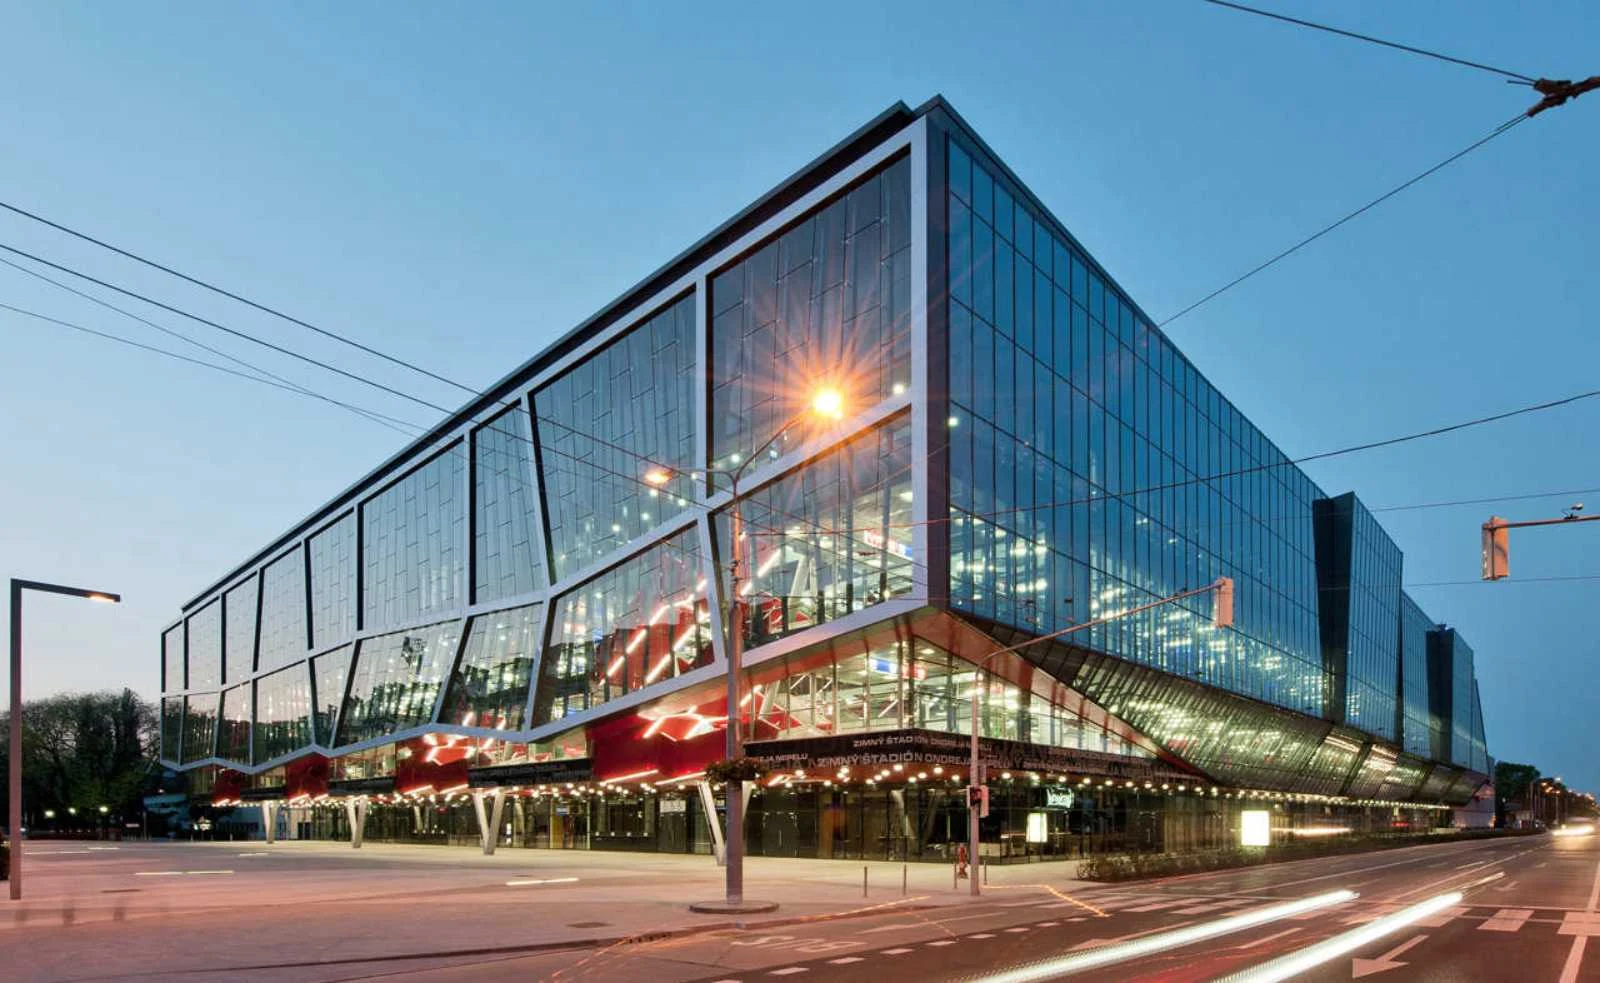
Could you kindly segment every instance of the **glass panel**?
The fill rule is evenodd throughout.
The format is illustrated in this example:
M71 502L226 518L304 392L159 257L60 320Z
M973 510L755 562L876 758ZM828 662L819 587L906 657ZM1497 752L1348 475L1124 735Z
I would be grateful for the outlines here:
M911 426L908 414L855 438L837 450L744 497L741 509L745 525L745 574L740 591L751 599L745 644L752 647L910 592L912 585L912 518ZM726 509L718 514L718 542L728 544L730 513ZM726 544L718 553L733 553Z
M219 601L214 600L188 618L186 626L188 653L188 685L193 688L214 688L222 682L222 630L221 605Z
M534 534L536 493L533 483L532 444L526 411L519 406L500 414L475 432L473 443L475 528L474 555L474 601L482 603L531 592L543 584L543 564Z
M346 645L332 651L315 657L312 661L314 675L316 704L315 713L315 741L327 747L333 746L336 721L345 696L349 673L353 645Z
M522 725L537 648L542 604L528 606L478 616L473 619L467 643L450 683L439 722L464 726L503 729L519 729Z
M183 731L183 763L187 764L204 760L213 757L213 745L215 740L218 708L218 693L191 694L185 700Z
M184 653L184 625L180 624L164 633L162 639L163 671L163 692L175 692L185 690Z
M704 570L693 530L688 530L629 560L560 598L552 614L551 642L543 660L533 724L537 726L600 705L624 695L711 663L710 614Z
M266 567L263 576L260 649L258 669L264 671L276 668L303 657L308 646L304 559L301 550L296 549Z
M255 762L261 763L304 748L312 742L310 721L311 695L308 663L301 663L256 680L256 699Z
M180 760L184 713L184 701L182 697L169 697L161 699L161 754L163 759L175 762Z
M311 608L313 647L322 648L353 635L355 630L354 603L354 569L355 529L353 515L347 515L310 539L309 548L311 575Z
M259 577L253 574L248 580L226 593L224 600L224 626L225 634L224 657L224 678L230 681L245 678L254 671L259 593Z
M361 506L363 537L362 628L370 629L415 621L432 614L456 608L461 602L459 594L464 558L465 504L462 485L464 456L459 448L444 451Z
M693 481L682 472L694 464L695 349L693 295L686 296L579 363L535 395L541 460L555 577L567 576L682 511L694 493ZM658 470L658 485L645 479Z
M222 715L218 727L218 756L226 760L243 764L250 764L251 683L224 690L222 698Z
M383 736L430 722L446 671L454 659L460 638L461 622L455 621L364 639L359 644L349 692L338 725L338 744L345 745Z
M712 279L712 351L711 384L712 455L716 468L734 467L807 406L820 386L838 387L853 410L873 405L909 386L910 362L909 159L902 158L802 220Z

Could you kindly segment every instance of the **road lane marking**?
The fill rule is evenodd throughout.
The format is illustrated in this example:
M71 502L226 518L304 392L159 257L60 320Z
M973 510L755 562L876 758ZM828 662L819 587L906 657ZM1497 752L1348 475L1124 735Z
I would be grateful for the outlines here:
M893 956L905 954L914 951L912 948L902 947L882 950L882 954Z
M1248 904L1248 900L1229 900L1198 905L1174 910L1173 914L1187 915L1192 914L1204 914Z
M1577 935L1569 952L1558 983L1576 983L1583 959L1588 933ZM1597 918L1595 913L1600 906L1600 864L1597 864L1596 875L1586 911L1582 916L1590 919ZM1567 924L1565 920L1559 932L1566 934ZM1567 916L1568 921L1575 917L1572 913Z
M1036 927L1057 927L1060 923L1056 921L1047 921L1043 922L1039 922Z
M1460 865L1459 865L1454 869L1459 870L1480 866L1489 862L1487 861L1478 861Z
M1292 927L1270 935L1236 946L1237 949L1247 949L1273 941L1304 930L1298 927Z
M1017 927L1013 927L1003 930L1008 933L1018 933L1030 931L1030 927L1024 926Z
M1500 891L1509 890L1521 882L1514 879L1494 889Z
M1094 948L1075 947L1069 955L1047 959L983 977L981 983L1029 983L1110 965L1177 948L1278 920L1300 912L1342 904L1357 897L1353 891L1341 890L1248 911L1213 921L1173 928L1159 929L1111 940L1093 940Z
M1519 931L1534 913L1534 909L1500 909L1497 913L1478 927L1480 931L1514 932Z
M1126 913L1142 913L1160 910L1190 903L1189 899L1182 899L1174 901L1165 901L1134 908L1130 908L1126 909Z
M523 886L553 884L568 883L576 882L580 879L576 877L565 877L561 878L533 879L522 879L510 880L505 882L505 886Z
M770 971L768 975L783 976L807 972L808 968L799 966L792 966L784 968Z
M1435 928L1442 927L1469 910L1464 906L1455 905L1414 922L1420 927Z
M1462 896L1457 892L1450 892L1427 900L1302 949L1225 977L1220 983L1278 983L1347 955L1379 939L1408 927L1460 901ZM1390 968L1386 961L1427 936L1419 936L1409 943L1374 959L1355 958L1352 962L1352 976L1360 976Z
M926 943L928 946L935 947L941 947L956 944L956 940L944 939L946 940L937 940Z
M997 937L992 933L978 933L967 936L968 939L991 939Z
M863 957L855 956L849 956L828 960L829 964L836 965L844 965L864 961Z

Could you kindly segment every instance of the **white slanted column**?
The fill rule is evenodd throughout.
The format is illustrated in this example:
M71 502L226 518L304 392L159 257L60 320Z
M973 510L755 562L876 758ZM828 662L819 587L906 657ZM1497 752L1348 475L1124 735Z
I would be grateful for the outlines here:
M264 839L267 844L274 844L276 837L277 818L279 814L280 802L272 800L268 800L261 803L263 815L264 833Z
M471 794L480 835L480 845L485 855L493 855L498 839L498 833L504 809L505 794L503 789L497 788L491 791L475 790Z
M352 847L359 849L363 843L364 827L368 809L368 800L366 796L352 796L346 800L346 809L351 831L351 837Z
M712 838L713 851L715 862L720 866L726 864L725 844L722 833L721 824L718 818L714 794L708 781L701 781L697 784L709 831Z

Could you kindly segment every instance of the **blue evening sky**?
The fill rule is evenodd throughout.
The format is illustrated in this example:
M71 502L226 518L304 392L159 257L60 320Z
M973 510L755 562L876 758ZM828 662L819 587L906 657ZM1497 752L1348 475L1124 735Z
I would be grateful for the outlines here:
M887 105L943 93L1152 315L1158 320L1340 214L1469 143L1530 104L1530 92L1485 74L1181 0L1134 3L480 4L8 4L0 14L0 57L11 85L0 116L0 197L479 386L494 380ZM1600 93L1538 118L1172 326L1174 341L1291 456L1395 435L1597 387L1596 273L1586 242L1600 223ZM0 530L5 574L125 591L122 608L29 597L27 693L127 685L152 698L158 690L157 633L189 598L396 449L402 438L333 407L0 311L5 385L0 386ZM1596 581L1534 582L1530 578L1600 575L1600 525L1517 533L1510 582L1415 588L1433 619L1457 626L1476 649L1491 753L1598 787ZM1373 507L1600 486L1600 399L1440 438L1319 463L1310 472L1332 494L1353 488ZM1275 8L1538 75L1585 76L1600 70L1600 11L1587 2L1281 3ZM461 395L4 214L0 240L89 270L451 406ZM1493 511L1522 519L1556 514L1574 497L1379 514L1405 553L1406 582L1471 581L1478 575L1478 525ZM0 302L180 349L184 344L0 266ZM324 375L166 315L150 317L322 390L348 388ZM356 402L422 423L434 414L375 392L348 392Z

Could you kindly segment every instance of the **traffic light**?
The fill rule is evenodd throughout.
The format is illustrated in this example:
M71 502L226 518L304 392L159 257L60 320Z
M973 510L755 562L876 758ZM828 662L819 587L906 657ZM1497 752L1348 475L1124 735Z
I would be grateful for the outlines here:
M1228 628L1233 626L1234 620L1234 582L1231 577L1219 577L1212 594L1213 606L1213 626L1219 628Z
M1497 516L1491 516L1490 520L1481 526L1482 561L1482 579L1488 581L1502 579L1508 576L1508 543L1509 535L1506 520Z
M979 818L986 818L989 814L989 788L985 785L968 787L968 801L969 809L977 809Z

